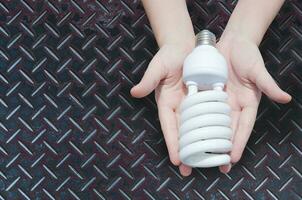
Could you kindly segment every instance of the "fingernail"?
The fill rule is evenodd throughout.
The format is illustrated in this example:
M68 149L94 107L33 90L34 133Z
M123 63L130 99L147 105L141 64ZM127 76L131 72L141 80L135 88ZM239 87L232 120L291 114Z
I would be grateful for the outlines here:
M230 172L232 165L230 164L229 163L227 167L226 165L225 171L224 169L222 173L226 174Z
M232 167L232 165L230 163L227 167L226 173L229 173Z

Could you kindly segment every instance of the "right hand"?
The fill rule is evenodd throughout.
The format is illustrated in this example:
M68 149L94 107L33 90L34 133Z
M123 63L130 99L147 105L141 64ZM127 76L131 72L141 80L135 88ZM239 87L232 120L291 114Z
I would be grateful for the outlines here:
M231 160L231 164L220 167L220 172L227 173L230 171L232 164L237 163L240 159L250 136L256 119L257 110L259 105L262 93L266 94L273 101L280 103L287 103L291 100L291 96L280 88L279 87L266 69L265 65L257 44L248 38L231 32L225 32L217 45L218 50L223 54L227 61L228 65L228 81L226 86L226 90L228 94L228 100L232 110L231 118L232 116L233 144L232 151L230 152Z

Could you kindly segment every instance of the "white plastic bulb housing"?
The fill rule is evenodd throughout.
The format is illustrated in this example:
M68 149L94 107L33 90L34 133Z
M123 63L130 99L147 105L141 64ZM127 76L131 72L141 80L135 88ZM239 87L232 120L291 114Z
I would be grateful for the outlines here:
M211 89L215 83L221 83L225 84L227 80L228 74L227 68L227 64L224 58L220 53L214 46L208 45L199 45L188 55L184 62L183 73L183 79L186 85L192 82L197 84L199 90L206 90Z

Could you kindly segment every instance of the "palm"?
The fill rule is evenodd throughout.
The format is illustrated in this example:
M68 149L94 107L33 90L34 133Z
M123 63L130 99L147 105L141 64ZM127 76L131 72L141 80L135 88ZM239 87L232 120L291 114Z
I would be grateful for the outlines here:
M240 117L240 115L243 110L249 109L254 112L252 113L254 114L250 120L253 120L257 111L257 110L261 96L261 91L257 88L255 84L249 81L242 80L242 78L237 74L240 73L241 68L237 69L233 65L229 64L229 79L227 83L226 90L227 91L229 100L228 101L232 109L232 128L234 132L234 136L236 136L236 130L238 126L238 121Z
M178 153L178 124L179 118L178 109L181 102L185 95L185 87L182 80L182 65L187 53L171 46L167 46L166 48L163 48L155 55L159 57L165 71L165 75L155 90L155 97L158 107L159 116L166 143L169 151L169 157L173 164L179 165L180 173L183 175L189 175L192 169L180 163Z
M181 101L185 94L185 88L182 81L182 65L184 60L186 56L186 53L170 46L161 49L157 54L159 58L163 68L164 68L165 74L163 78L160 82L158 86L155 90L155 96L158 106L167 106L175 111L179 106Z
M290 101L290 96L281 90L275 83L265 68L261 54L258 48L254 43L244 40L232 41L231 43L226 40L223 40L217 44L218 50L224 55L227 61L229 69L228 80L226 88L229 98L229 103L232 109L232 113L233 147L231 154L231 160L233 164L239 161L246 144L251 133L256 119L256 115L262 92L266 93L269 97L278 102L283 103ZM229 170L223 168L222 166L220 169L225 172Z
M185 91L184 86L182 82L182 78L180 77L175 77L175 80L173 77L173 80L169 80L169 83L165 82L167 81L166 79L162 81L156 89L155 91L155 95L156 101L158 105L163 107L167 107L173 110L177 115L178 111L178 108L185 94Z
M160 49L153 58L140 84L133 89L132 90L132 96L141 97L146 95L155 88L155 98L157 103L160 122L168 150L170 159L173 164L179 166L180 172L183 175L189 175L191 172L191 168L185 166L180 162L178 154L178 117L179 119L178 110L179 106L185 94L185 88L182 79L182 66L185 58L191 50L190 48L184 48L181 46L169 44L162 47Z
M231 155L232 162L238 162L241 156L248 139L253 127L255 120L259 103L261 96L261 92L254 82L253 74L258 66L257 63L261 63L262 58L257 46L249 42L241 41L239 43L227 44L222 42L217 44L218 49L225 57L227 61L229 69L228 80L226 87L227 92L229 97L228 101L232 109L231 118L232 116L233 144Z

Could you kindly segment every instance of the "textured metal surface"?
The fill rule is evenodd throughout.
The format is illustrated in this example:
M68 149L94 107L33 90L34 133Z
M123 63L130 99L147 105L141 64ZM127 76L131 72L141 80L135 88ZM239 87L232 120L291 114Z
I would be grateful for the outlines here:
M196 199L302 199L302 69L302 2L297 0L287 2L269 30L261 48L268 68L281 86L293 95L293 101L287 105L280 105L273 103L266 98L262 100L255 128L242 159L228 175L221 175L216 169L194 170L192 176L185 178L181 177L177 169L170 164L157 117L156 108L152 95L142 100L131 99L128 91L141 77L148 63L157 49L155 41L143 10L138 1L39 1L22 0L20 1L1 1L0 6L0 175L0 199ZM189 8L196 31L206 27L220 35L235 4L234 2L214 1L205 2L196 0L189 2Z

